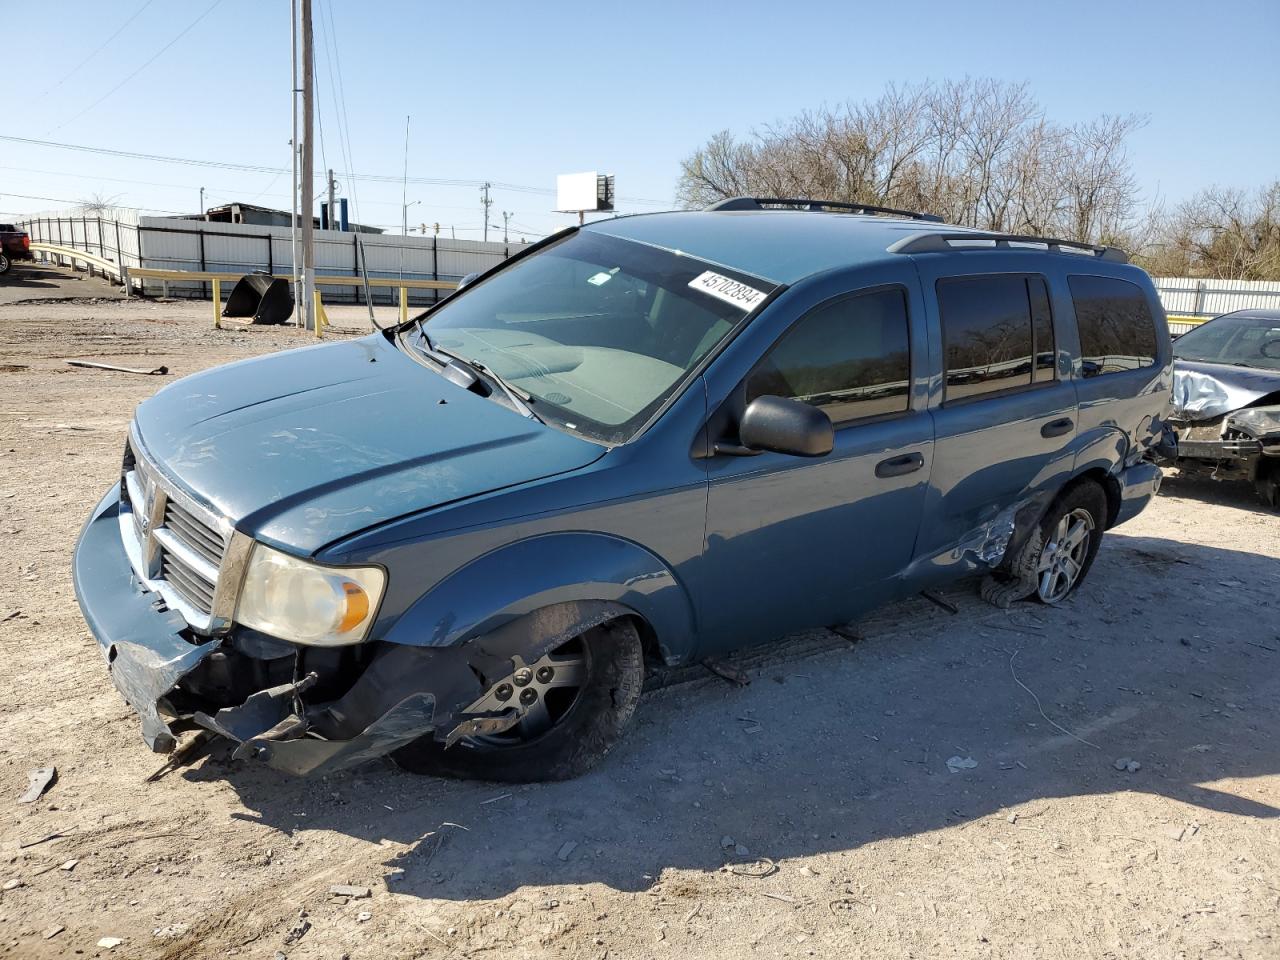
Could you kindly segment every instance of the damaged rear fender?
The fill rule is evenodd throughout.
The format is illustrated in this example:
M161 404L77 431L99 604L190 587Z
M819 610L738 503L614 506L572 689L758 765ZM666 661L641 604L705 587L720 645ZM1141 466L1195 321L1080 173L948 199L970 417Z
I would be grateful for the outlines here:
M556 533L525 539L478 558L441 581L400 616L382 639L388 643L421 647L452 647L489 634L513 621L539 611L566 609L565 604L608 604L618 614L631 611L654 632L666 662L679 663L692 655L695 632L692 603L686 590L667 563L635 543L608 535L583 533Z

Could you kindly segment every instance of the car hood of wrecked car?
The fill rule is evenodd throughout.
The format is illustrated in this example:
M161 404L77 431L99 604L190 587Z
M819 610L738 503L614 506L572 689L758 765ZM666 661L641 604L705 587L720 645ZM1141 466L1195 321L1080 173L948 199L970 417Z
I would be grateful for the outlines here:
M1176 418L1194 422L1211 419L1252 404L1271 394L1280 394L1280 371L1257 368L1177 359L1175 363L1172 403Z
M604 454L605 447L528 418L501 403L459 387L403 352L382 333L357 339L269 355L216 368L177 381L138 406L135 443L162 474L230 519L240 531L295 553L312 553L343 537L396 518L586 466Z

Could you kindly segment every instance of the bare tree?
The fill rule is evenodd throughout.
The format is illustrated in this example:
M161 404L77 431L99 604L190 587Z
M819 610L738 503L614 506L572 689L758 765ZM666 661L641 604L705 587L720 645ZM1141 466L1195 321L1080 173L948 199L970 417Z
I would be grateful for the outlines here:
M1160 218L1143 248L1140 260L1150 271L1159 275L1245 280L1280 280L1280 180L1253 192L1215 187L1207 188L1177 207L1172 214Z
M948 221L975 227L1096 241L1123 234L1137 210L1138 190L1124 148L1129 134L1144 122L1141 118L1106 116L1068 128L1048 122L1025 84L967 78L940 84L889 87L877 98L803 114L738 139L726 130L716 134L684 161L676 195L685 206L695 207L735 195L806 197L922 209L939 213Z

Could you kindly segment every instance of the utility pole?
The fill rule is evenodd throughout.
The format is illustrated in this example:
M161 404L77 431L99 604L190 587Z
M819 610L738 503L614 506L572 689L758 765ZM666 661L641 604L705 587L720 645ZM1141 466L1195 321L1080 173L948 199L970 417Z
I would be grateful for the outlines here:
M203 186L199 188L200 200L200 211L201 219L204 219L205 210L204 197L205 189Z
M490 211L493 202L490 198L489 193L491 186L490 182L485 182L481 188L483 210L484 212L484 228L483 239L487 241L489 227Z
M291 284L295 305L301 300L301 290L298 273L298 230L299 226L298 205L299 186L298 157L298 75L297 0L290 0L291 12L291 117L292 130L290 142L291 150L292 185L291 225ZM295 316L302 316L295 311Z
M504 211L502 212L503 222L503 240L504 244L508 243L508 224L513 214L510 212Z
M315 329L316 319L314 309L315 272L314 224L312 216L314 181L314 113L313 103L314 57L313 43L312 0L301 0L303 127L301 187L302 245L302 310L303 324L306 329Z
M335 187L334 170L328 169L327 193L328 227L331 230L338 229L335 226Z

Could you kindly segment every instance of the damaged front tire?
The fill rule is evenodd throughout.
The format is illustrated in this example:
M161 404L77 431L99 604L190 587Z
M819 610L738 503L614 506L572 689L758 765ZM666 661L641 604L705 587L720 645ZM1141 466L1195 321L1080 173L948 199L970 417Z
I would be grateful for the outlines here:
M465 737L449 748L433 736L422 737L392 754L395 763L413 773L507 782L531 782L570 779L583 773L597 762L617 743L637 706L643 683L643 651L637 630L629 620L620 619L589 629L491 688L481 702L487 705L495 697L521 711L521 721L502 733ZM557 681L557 672L569 681L562 686ZM522 693L531 702L521 704Z

